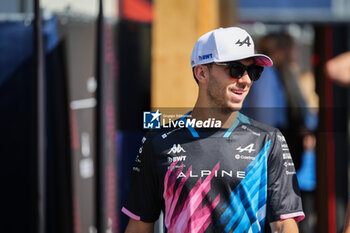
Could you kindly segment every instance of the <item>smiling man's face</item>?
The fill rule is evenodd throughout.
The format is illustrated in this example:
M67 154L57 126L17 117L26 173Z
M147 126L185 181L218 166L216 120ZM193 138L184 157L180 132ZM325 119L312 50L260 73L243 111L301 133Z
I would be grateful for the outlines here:
M250 89L252 82L249 76L246 71L240 79L236 78L232 78L230 75L229 68L226 66L216 65L215 63L211 65L207 90L208 99L210 103L209 104L210 107L226 109L230 111L237 111L241 109L244 100ZM239 60L238 62L242 63L243 65L248 66L254 63L254 60L250 58L250 59Z

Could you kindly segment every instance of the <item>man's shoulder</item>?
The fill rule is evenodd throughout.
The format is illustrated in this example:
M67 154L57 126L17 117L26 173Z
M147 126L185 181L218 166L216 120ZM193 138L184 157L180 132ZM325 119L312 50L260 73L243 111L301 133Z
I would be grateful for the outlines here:
M253 119L249 117L247 117L249 124L246 124L246 127L248 127L248 126L255 129L256 130L260 132L262 132L270 134L275 134L280 131L279 130L279 129L275 127L269 125Z

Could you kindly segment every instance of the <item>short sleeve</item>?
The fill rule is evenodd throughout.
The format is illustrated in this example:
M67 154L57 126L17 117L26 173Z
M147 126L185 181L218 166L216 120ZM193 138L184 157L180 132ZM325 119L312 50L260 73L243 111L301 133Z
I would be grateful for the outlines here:
M131 183L129 192L125 203L123 209L122 207L122 212L129 216L130 218L147 222L153 222L157 220L160 214L161 205L161 201L159 197L159 191L155 166L154 159L154 153L151 142L150 138L144 137L133 167Z
M297 221L301 221L304 217L299 188L294 165L286 140L279 130L275 130L274 137L268 160L268 178L267 201L267 218L268 222L286 219L293 218Z

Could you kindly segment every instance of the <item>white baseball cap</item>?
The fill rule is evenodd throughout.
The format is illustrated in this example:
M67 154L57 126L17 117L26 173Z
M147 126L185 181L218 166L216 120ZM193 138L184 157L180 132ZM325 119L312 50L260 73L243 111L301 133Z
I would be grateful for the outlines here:
M239 60L249 58L255 58L255 65L266 66L272 66L273 64L272 60L268 56L261 54L255 54L254 43L250 35L246 31L241 28L237 27L231 27L227 28L221 28L213 30L205 34L199 38L194 47L192 52L191 59L191 66L194 67L201 64L206 64L214 62L226 62Z

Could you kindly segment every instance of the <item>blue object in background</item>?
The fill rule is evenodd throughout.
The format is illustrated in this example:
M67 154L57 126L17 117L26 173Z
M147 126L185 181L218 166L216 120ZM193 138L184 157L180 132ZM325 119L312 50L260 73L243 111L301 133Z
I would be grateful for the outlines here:
M0 23L0 38L2 38L0 41L0 85L2 85L7 79L11 77L13 73L17 71L18 67L28 60L32 56L33 52L33 22L29 23L29 24L24 21L5 21ZM59 40L56 17L54 17L44 21L43 27L43 31L45 43L45 48L46 54L50 52L59 44Z
M287 101L283 86L276 70L274 67L265 67L265 68L259 80L253 83L251 87L250 91L246 98L244 102L242 113L247 115L253 119L275 127L279 127L283 128L287 125L288 121L287 116Z
M297 171L297 175L299 186L302 191L313 191L316 187L316 159L315 150L307 150L303 153L302 157L301 168Z

